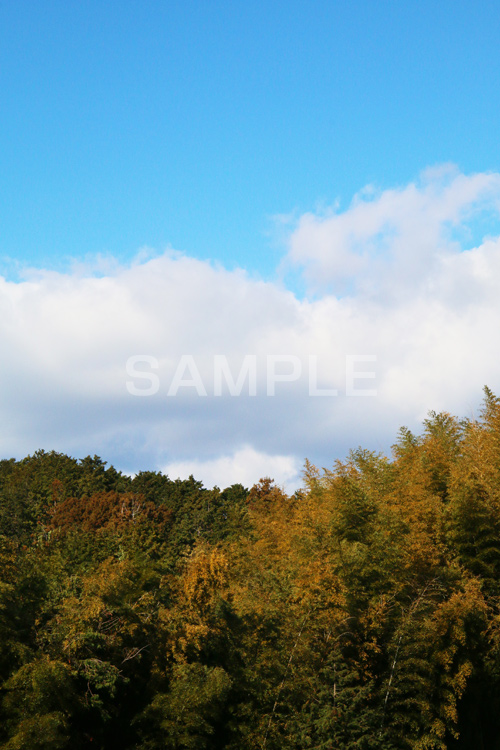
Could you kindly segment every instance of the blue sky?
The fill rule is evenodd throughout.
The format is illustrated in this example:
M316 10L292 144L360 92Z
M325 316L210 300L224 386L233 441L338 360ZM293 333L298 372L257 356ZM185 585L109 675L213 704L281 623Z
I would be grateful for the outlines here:
M57 266L64 258L105 252L127 260L145 245L160 250L169 245L196 257L216 259L229 266L239 265L267 275L273 273L280 248L272 216L300 212L339 201L344 206L368 182L385 188L410 181L426 166L452 161L466 172L499 169L500 88L498 84L500 15L496 2L447 2L189 2L29 2L22 0L0 6L1 159L0 163L1 255L27 263Z
M400 423L416 425L431 407L465 412L477 408L482 384L500 385L500 371L483 337L498 315L497 292L500 185L500 12L496 3L367 0L346 2L143 2L30 2L0 3L0 237L2 384L0 415L9 428L0 448L3 454L20 456L43 446L77 454L98 453L127 471L160 467L181 473L196 469L209 482L220 472L220 484L250 464L254 473L275 473L291 483L305 457L327 464L359 443L387 451ZM224 354L237 370L245 353L263 360L286 350L303 361L316 354L344 394L328 410L292 391L271 402L263 398L206 402L193 392L191 401L161 402L181 356L190 353L208 379L213 355ZM353 351L377 354L379 396L370 402L345 399L343 359ZM157 359L163 390L151 399L132 399L125 387L127 358L142 352ZM290 421L295 408L308 437Z

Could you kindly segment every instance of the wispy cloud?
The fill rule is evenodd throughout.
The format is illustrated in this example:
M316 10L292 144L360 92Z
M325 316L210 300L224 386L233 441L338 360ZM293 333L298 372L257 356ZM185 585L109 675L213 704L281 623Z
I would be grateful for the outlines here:
M367 295L393 299L425 292L435 273L440 273L444 261L461 250L458 236L467 229L478 214L488 212L498 216L500 193L500 175L495 173L466 176L451 165L425 170L418 181L400 188L381 191L369 186L356 195L346 212L327 212L322 215L308 213L300 217L289 239L288 260L302 268L311 285L316 289Z

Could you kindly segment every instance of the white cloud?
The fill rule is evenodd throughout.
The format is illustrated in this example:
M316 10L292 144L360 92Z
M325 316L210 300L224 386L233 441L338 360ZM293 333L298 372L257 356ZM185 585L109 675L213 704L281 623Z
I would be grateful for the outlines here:
M0 415L4 429L0 441L1 455L19 457L40 447L68 452L78 456L97 453L125 470L165 467L170 471L199 473L207 483L250 483L265 473L280 482L291 482L305 456L325 466L357 444L386 450L401 423L416 427L429 408L462 413L476 408L484 383L500 391L500 367L496 347L496 333L500 328L500 240L494 233L470 245L478 233L477 217L486 216L489 229L499 222L500 174L465 175L448 168L426 172L417 184L378 193L373 189L362 191L343 213L302 216L289 238L289 260L302 268L321 295L301 300L281 285L253 280L243 271L231 271L170 251L157 257L143 256L129 267L99 261L96 275L83 265L66 274L40 271L17 283L0 278ZM250 397L246 381L241 396L214 395L214 356L225 354L235 381L246 354L256 357L258 395ZM146 354L158 360L159 391L153 397L133 397L127 390L126 360L135 354ZM355 381L358 388L378 388L377 398L346 397L345 357L350 354L375 354L376 363L358 364L358 368L376 371L376 381ZM268 356L293 355L301 362L302 374L298 382L276 383L276 397L266 396ZM182 355L192 355L209 396L200 397L194 388L180 388L175 398L167 394ZM337 388L338 397L309 396L308 356L317 355L319 388Z
M213 460L201 461L197 460L174 462L163 467L163 472L172 478L188 479L191 474L197 479L203 482L206 487L212 487L216 485L223 488L238 483L250 487L264 477L271 476L279 486L284 486L286 491L291 492L298 488L301 484L300 477L302 466L293 456L269 455L257 451L248 445L231 454L218 457Z
M446 257L456 254L460 248L453 239L453 234L463 230L474 217L485 211L498 214L500 191L500 175L495 173L465 176L452 167L424 171L419 182L377 193L374 189L362 191L353 200L349 208L341 213L328 213L322 216L306 214L301 217L289 240L288 258L291 263L301 266L313 287L366 294L376 297L396 299L406 295L409 288L414 296L417 291L425 291L426 284Z

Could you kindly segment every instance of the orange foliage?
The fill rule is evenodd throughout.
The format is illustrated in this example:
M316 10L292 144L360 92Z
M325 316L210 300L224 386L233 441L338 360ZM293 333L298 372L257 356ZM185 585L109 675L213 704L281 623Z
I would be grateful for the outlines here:
M171 519L172 512L163 506L156 506L151 502L145 502L142 496L131 493L119 493L115 491L96 493L89 497L74 498L70 497L56 504L52 510L48 529L64 533L76 528L88 532L95 532L101 530L119 530L127 527L135 523L140 523L147 519L154 522L157 527L168 525Z

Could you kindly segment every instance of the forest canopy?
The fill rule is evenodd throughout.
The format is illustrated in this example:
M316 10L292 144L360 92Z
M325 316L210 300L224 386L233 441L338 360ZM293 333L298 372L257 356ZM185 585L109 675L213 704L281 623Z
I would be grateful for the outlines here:
M390 457L358 448L326 470L305 463L304 488L289 496L268 477L249 489L239 484L209 490L193 478L173 480L159 472L146 471L129 478L96 456L78 460L60 453L39 451L21 460L0 460L0 749L203 750L371 750L500 748L500 399L487 388L477 420L430 412L419 436L402 427Z

